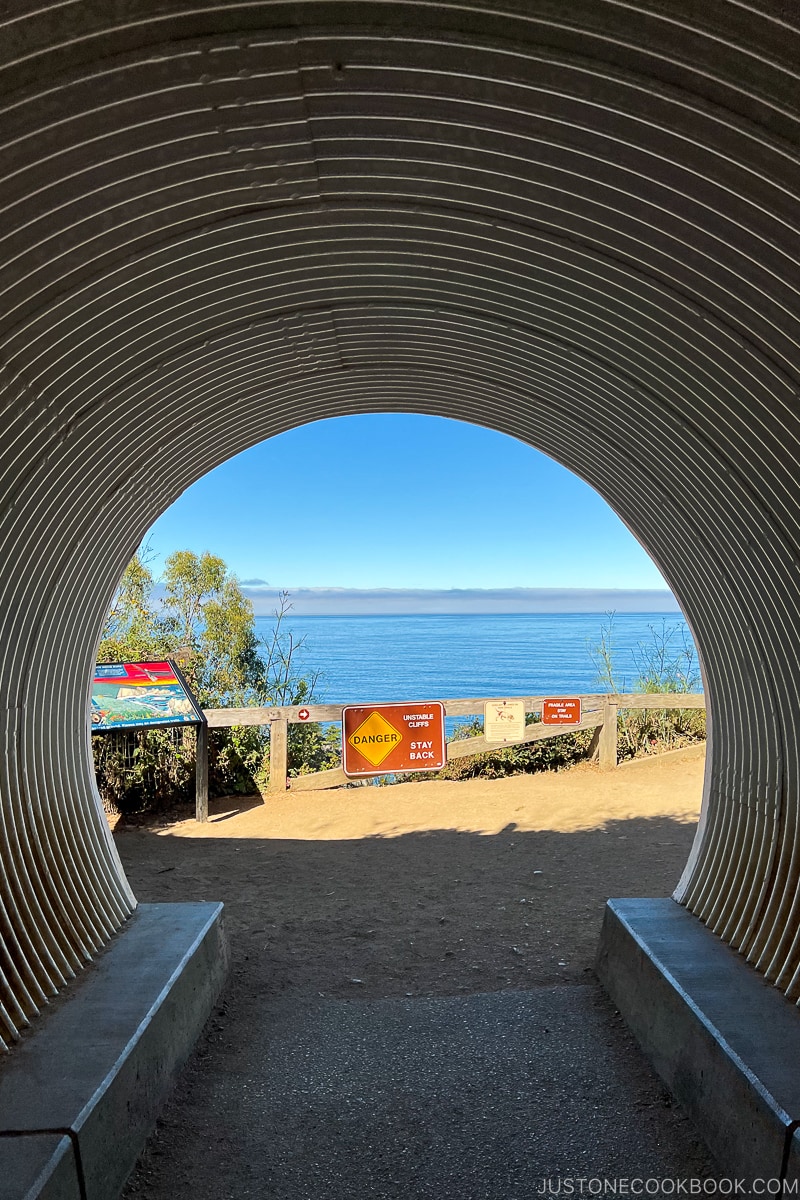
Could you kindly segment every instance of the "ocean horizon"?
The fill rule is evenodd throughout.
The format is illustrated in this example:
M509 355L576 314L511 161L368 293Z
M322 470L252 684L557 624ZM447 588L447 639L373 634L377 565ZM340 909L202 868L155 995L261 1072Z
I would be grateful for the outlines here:
M346 704L542 694L576 694L607 690L600 686L596 649L610 617L606 612L586 613L442 614L300 615L289 611L282 626L299 644L292 659L298 673L318 675L314 694L317 702ZM698 678L696 690L701 690L697 653L687 624L681 613L614 613L612 625L612 649L620 691L636 688L644 657L665 636L667 656L692 657ZM258 634L263 638L275 623L271 617L256 617Z
M665 588L633 589L628 588L524 587L490 588L392 588L292 587L283 589L271 586L259 579L243 579L241 583L242 591L251 602L257 615L268 617L279 604L281 596L288 593L295 614L305 616L353 616L392 615L418 616L432 614L443 616L467 615L592 614L610 612L631 613L681 614L674 594Z

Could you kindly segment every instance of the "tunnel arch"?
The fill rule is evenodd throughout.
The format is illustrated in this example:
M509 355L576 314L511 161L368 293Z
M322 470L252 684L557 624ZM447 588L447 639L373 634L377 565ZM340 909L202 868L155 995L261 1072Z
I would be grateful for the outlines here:
M210 3L152 0L105 6L76 1L25 6L0 28L2 119L0 373L0 677L2 693L2 1035L8 1041L123 923L135 904L97 806L88 745L85 685L103 612L126 561L149 525L189 483L239 450L305 421L366 411L410 411L469 419L530 442L591 482L638 537L676 591L702 652L715 723L703 829L678 893L684 904L796 1001L800 999L799 549L798 98L799 25L781 5L709 0L700 14L683 0L587 0L566 6L538 0L481 7L474 3ZM153 477L147 465L169 459L175 470Z

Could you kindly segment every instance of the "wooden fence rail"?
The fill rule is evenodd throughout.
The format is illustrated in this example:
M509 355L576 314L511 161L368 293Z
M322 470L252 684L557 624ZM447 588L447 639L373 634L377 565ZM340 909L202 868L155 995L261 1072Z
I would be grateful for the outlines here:
M620 710L701 709L707 705L703 693L627 693L623 694L582 694L582 721L565 727L536 723L526 726L523 737L514 742L489 742L482 736L447 742L447 761L503 746L533 742L581 730L593 729L597 731L594 747L602 769L611 769L617 766L617 720ZM340 786L353 781L339 768L288 778L288 726L303 722L341 722L344 704L314 704L302 706L209 709L204 712L209 729L237 726L268 726L270 733L270 792L316 790ZM450 717L481 715L490 696L477 698L443 700L445 715ZM207 766L198 769L197 820L207 820ZM512 698L523 701L527 713L540 714L544 695ZM201 777L204 781L203 796L199 785Z

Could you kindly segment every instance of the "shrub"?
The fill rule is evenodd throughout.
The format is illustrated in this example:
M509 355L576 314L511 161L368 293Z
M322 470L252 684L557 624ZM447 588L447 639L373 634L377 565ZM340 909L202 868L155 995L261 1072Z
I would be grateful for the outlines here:
M291 777L331 769L341 765L341 735L339 726L335 724L324 725L317 723L297 724L289 725L288 742L288 772Z
M631 664L634 681L632 691L653 694L680 694L700 691L702 682L696 651L685 625L670 624L662 617L661 627L649 625L650 639L639 643L631 653ZM706 736L706 714L704 709L636 709L620 710L618 721L618 758L622 760L678 748L704 740ZM589 649L598 673L598 687L607 692L617 694L626 692L626 679L620 675L619 651L614 642L614 613L609 613L600 631L599 642Z
M481 777L492 779L522 773L534 773L542 771L563 769L586 759L592 740L592 731L579 731L571 733L564 733L542 741L490 749L468 757L453 759L437 774L435 778L455 780Z
M104 806L107 811L129 815L150 808L162 808L183 800L189 801L194 796L195 733L192 728L177 728L114 731L93 735L92 742L96 774Z

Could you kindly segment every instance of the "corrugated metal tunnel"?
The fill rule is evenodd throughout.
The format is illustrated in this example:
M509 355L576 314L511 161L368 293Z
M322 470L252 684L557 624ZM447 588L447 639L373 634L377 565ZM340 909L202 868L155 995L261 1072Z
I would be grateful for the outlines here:
M1 24L0 410L0 629L2 1036L7 1043L128 917L135 904L105 826L92 775L86 693L100 625L117 580L145 530L184 488L223 460L260 440L309 420L358 412L415 411L474 421L523 439L572 468L604 496L649 551L679 598L702 653L713 721L704 821L677 897L795 1001L800 1000L800 605L798 205L800 16L778 0L751 6L736 0L601 0L426 3L126 1L20 2Z

